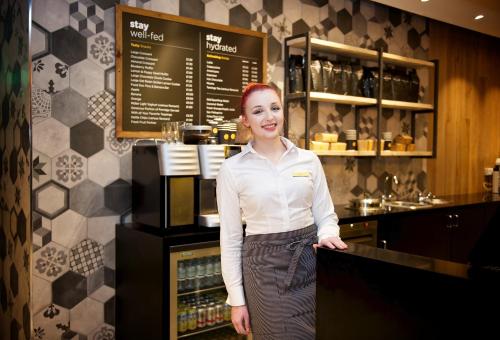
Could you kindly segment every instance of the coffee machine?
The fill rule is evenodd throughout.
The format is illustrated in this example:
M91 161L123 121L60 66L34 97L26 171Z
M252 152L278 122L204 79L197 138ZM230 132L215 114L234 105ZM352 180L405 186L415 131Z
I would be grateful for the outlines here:
M169 228L196 224L196 181L200 171L198 156L198 145L167 143L158 144L153 141L144 141L133 146L132 155L132 218L133 222L141 223L164 229Z
M198 145L198 149L200 168L201 172L197 179L197 205L198 225L208 227L220 227L220 222L217 208L216 191L216 177L224 160L241 151L241 145L215 144L207 144L205 145Z

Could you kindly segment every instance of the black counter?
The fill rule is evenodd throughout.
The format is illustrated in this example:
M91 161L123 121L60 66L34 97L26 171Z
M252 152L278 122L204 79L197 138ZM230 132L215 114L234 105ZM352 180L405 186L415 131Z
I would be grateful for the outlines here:
M436 204L432 206L415 210L396 208L392 207L390 208L371 211L365 211L349 209L349 205L335 205L335 210L339 218L339 223L354 223L369 220L377 219L386 215L401 214L408 214L423 213L434 210L477 205L482 204L500 204L500 195L488 195L481 193L477 193L475 194L452 195L446 196L440 196L438 197L450 203L443 204Z
M346 252L319 248L317 256L317 339L426 339L480 338L485 334L490 334L487 338L499 338L500 332L497 327L500 304L500 267L490 266L473 266L413 255L356 244L350 244Z

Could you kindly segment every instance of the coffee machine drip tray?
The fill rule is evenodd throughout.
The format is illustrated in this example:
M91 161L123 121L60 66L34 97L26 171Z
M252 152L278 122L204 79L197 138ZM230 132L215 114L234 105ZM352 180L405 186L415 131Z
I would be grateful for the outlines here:
M206 214L204 215L199 215L198 218L198 223L200 226L209 227L220 227L220 223L219 214Z
M205 214L203 215L199 215L198 218L198 222L199 226L210 227L220 227L220 223L219 214ZM245 219L242 216L242 225L245 225L246 223Z

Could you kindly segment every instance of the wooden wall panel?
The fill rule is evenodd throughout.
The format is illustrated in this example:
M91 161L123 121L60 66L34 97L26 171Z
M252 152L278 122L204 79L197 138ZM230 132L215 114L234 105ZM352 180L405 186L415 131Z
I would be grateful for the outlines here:
M500 157L500 39L491 37L443 23L430 21L430 42L429 57L440 61L439 85L437 157L428 161L428 174L429 190L439 195L473 193L482 191L484 167L493 167L496 157Z

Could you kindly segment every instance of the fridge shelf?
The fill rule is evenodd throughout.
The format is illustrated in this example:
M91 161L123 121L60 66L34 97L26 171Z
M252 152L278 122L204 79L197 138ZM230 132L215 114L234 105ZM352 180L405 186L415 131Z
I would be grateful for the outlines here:
M203 329L191 331L189 333L189 331L182 333L177 336L177 339L186 338L196 335L201 334L225 327L231 327L233 323L229 322L224 322L224 323L212 326L208 326L203 328Z
M225 288L225 286L223 285L220 285L212 287L203 289L180 293L177 294L178 297L190 295L203 293L217 290Z

